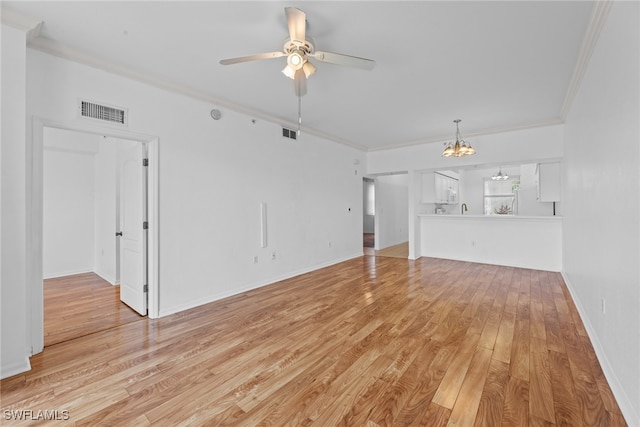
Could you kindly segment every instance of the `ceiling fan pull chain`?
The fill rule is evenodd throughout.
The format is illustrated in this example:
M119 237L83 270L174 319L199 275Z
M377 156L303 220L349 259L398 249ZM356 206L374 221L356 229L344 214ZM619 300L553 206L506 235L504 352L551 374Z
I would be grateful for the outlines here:
M298 123L297 136L300 136L301 130L301 120L302 122L301 115L301 96L298 96Z

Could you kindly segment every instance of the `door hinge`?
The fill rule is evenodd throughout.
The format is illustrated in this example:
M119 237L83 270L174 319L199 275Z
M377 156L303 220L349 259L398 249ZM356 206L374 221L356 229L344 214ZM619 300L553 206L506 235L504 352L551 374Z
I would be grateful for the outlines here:
M145 167L149 165L148 159L146 158L144 158L143 161L143 166L145 166Z
M145 284L143 287L143 291L144 293L148 293L148 284Z
M146 230L148 229L148 222L146 221L144 222L143 223L143 229Z

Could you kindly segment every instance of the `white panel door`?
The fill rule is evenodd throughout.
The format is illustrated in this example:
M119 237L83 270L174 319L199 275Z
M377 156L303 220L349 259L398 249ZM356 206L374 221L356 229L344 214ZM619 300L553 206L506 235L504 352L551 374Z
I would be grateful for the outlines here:
M147 237L146 220L147 216L146 169L143 165L146 149L143 143L124 140L121 144L120 169L120 228L121 232L120 243L120 300L142 315L147 315Z

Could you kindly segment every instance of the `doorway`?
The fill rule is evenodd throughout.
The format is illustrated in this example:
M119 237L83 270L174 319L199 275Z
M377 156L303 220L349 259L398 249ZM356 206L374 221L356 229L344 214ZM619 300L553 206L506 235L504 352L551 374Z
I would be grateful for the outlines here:
M44 276L43 258L44 198L44 146L46 129L53 129L84 133L95 137L124 139L134 141L141 147L146 144L148 148L148 156L146 173L148 178L148 216L145 226L147 233L145 240L148 250L148 265L145 269L148 294L148 314L152 319L159 316L158 258L158 138L153 136L138 134L117 128L105 127L97 123L89 122L60 123L34 117L31 142L28 148L28 155L32 160L30 167L28 185L31 190L31 195L27 208L31 219L28 231L28 239L30 243L28 263L28 277L27 298L31 301L30 314L30 326L32 355L41 352L44 347ZM115 227L108 231L115 238Z
M389 253L396 257L408 257L409 223L409 177L407 172L391 173L363 179L363 199L364 207L363 230L363 242L367 239L368 233L372 233L373 241L373 248L363 247L365 255L380 255Z
M375 248L375 180L372 178L365 178L363 180L363 246L365 254L371 251Z
M142 301L147 259L143 222L146 218L146 172L142 165L142 159L146 153L146 142L127 140L68 130L46 127L44 131L43 149L43 236L44 320L45 346L102 330L138 319L139 315L146 315L146 299ZM126 237L118 237L126 227ZM137 229L131 226L134 221L138 223Z

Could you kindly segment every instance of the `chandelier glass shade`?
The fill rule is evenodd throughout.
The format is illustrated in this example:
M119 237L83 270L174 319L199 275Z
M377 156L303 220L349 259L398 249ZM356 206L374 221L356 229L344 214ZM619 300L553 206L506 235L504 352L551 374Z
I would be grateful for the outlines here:
M501 172L501 168L500 168L498 173L493 175L491 178L492 180L497 181L505 181L509 179L509 175L508 174L504 174Z
M469 155L474 155L476 152L474 148L462 138L459 129L459 122L461 122L461 119L457 119L453 121L456 123L456 138L455 143L452 142L445 144L445 148L442 154L443 157L461 157Z

